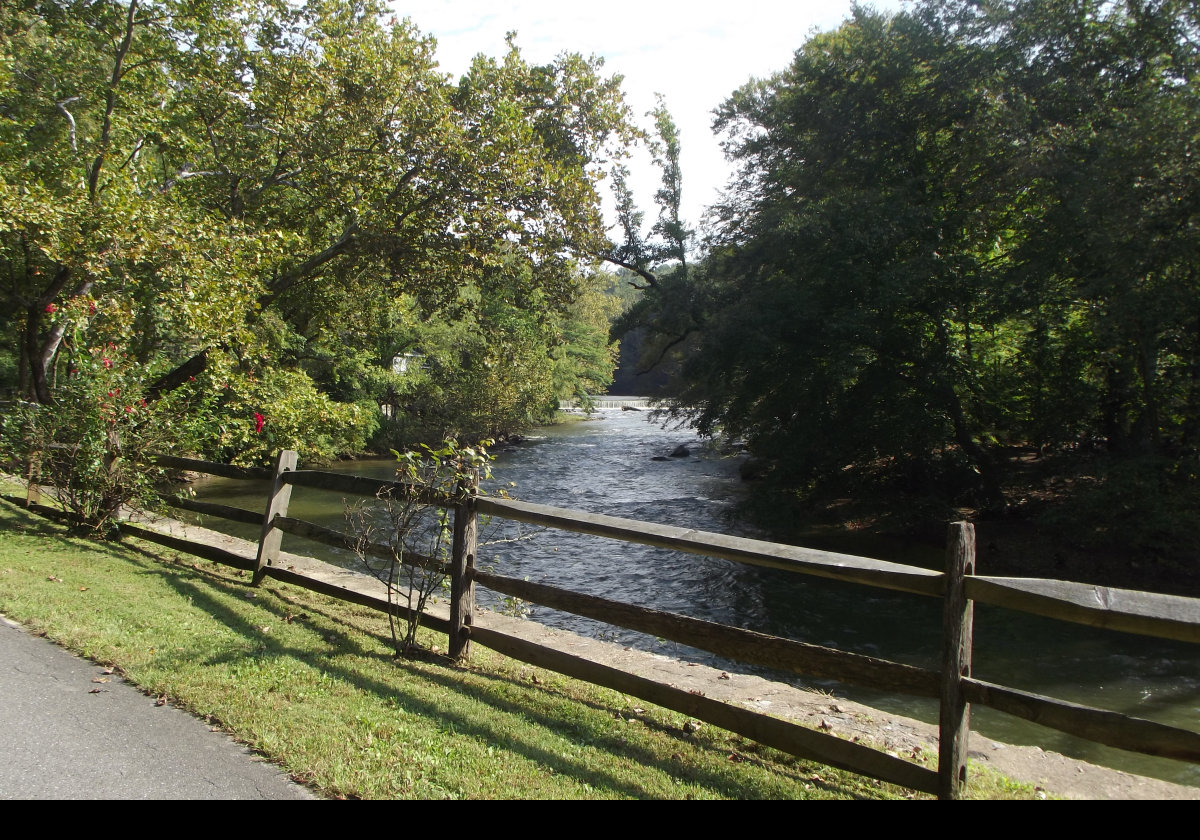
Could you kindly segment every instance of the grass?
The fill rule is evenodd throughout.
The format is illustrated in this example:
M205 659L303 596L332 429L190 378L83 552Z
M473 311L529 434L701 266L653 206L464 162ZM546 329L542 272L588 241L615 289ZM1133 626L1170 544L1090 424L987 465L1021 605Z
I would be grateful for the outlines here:
M0 501L0 612L90 659L114 667L150 695L164 697L217 725L327 796L350 798L718 798L751 799L912 798L907 791L783 755L707 725L689 733L688 718L478 649L467 667L436 657L396 660L391 656L385 622L377 613L273 582L251 590L247 574L139 544L103 544L76 539L62 527ZM974 777L971 792L977 797L1034 798L1034 790L994 776ZM445 642L428 635L427 646Z

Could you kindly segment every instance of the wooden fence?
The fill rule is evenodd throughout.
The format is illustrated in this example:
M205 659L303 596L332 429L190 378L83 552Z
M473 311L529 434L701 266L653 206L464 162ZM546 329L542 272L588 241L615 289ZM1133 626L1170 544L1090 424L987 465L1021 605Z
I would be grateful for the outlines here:
M451 656L465 656L473 641L520 660L626 693L697 718L790 753L948 799L959 797L966 780L966 757L970 704L982 705L1098 743L1155 756L1200 763L1200 733L975 679L971 673L973 604L979 602L1096 627L1195 643L1200 642L1200 599L1110 588L1066 581L976 575L974 526L962 521L950 525L945 570L940 572L867 558L729 536L474 494L459 499L427 498L428 502L453 509L453 549L445 570L451 581L450 620L422 618L424 624L447 635ZM482 515L942 599L944 607L940 669L935 671L615 601L483 571L475 566L477 520ZM474 624L474 588L476 583L501 594L674 641L738 661L879 690L937 699L940 705L937 771L838 737L698 695ZM262 527L256 561L219 549L130 525L136 536L253 572L255 585L268 577L406 616L407 607L319 582L276 565L283 533L362 551L352 536L287 515L294 485L371 498L406 485L398 482L297 468L295 452L282 452L274 469L250 469L169 456L156 457L158 466L240 479L267 480L271 484L263 513L187 499L169 499L176 507ZM367 546L366 552L393 557L388 546Z

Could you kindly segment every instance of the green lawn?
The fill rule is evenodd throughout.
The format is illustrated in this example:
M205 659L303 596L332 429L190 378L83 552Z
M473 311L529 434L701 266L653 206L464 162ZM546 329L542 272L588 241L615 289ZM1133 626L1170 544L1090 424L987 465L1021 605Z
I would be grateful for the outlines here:
M273 582L249 589L249 575L142 544L103 544L76 539L62 527L0 501L0 611L97 662L110 664L151 695L163 696L218 725L327 796L357 798L908 798L906 791L782 755L707 725L686 733L687 718L610 691L594 688L477 648L468 667L437 658L394 660L380 614ZM1033 797L1032 789L976 774L971 789L976 796ZM425 640L441 646L445 637Z

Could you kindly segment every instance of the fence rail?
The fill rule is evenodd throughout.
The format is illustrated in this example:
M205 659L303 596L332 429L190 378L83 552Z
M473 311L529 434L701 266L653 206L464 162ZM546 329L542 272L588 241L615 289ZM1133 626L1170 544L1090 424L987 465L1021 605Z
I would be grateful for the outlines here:
M451 562L405 552L401 558L391 545L368 545L350 535L286 515L293 485L370 497L412 488L404 483L295 468L295 453L284 452L273 470L253 470L170 456L154 458L160 466L239 479L269 480L272 484L262 513L183 498L170 503L183 509L262 526L257 560L138 526L124 526L139 537L255 573L255 584L268 577L405 617L413 613L405 605L303 576L274 564L284 532L391 560L443 571L451 578L450 620L423 615L423 624L448 635L451 655L467 655L472 641L523 661L637 696L797 755L946 798L958 798L966 781L966 750L970 704L985 706L1102 744L1161 757L1200 763L1200 733L974 679L971 675L973 604L980 602L1077 623L1186 642L1200 642L1200 599L1102 587L1067 581L975 575L974 530L968 522L951 524L944 573L885 561L472 494L462 499L425 493L422 500L454 511ZM942 667L935 671L638 606L475 569L477 519L480 514L607 538L661 547L846 582L944 599ZM938 771L823 733L700 696L487 627L474 627L474 584L505 595L657 636L742 662L893 692L940 699Z

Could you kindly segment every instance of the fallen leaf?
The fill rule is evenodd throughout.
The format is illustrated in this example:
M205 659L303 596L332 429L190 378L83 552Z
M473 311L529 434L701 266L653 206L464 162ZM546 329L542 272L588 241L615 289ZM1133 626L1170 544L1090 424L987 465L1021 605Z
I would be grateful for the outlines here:
M91 688L88 693L91 694L95 694L105 692L107 692L107 689L95 688Z
M62 578L54 575L50 575L46 580L53 582L63 582Z
M79 591L82 592L88 591L89 587L85 587L81 586L80 588L79 586Z
M731 678L729 674L725 672L723 672L719 675L718 679L723 680L730 680Z
M108 677L105 677L94 677L92 680L93 683L107 683L110 681Z
M167 701L167 695L162 695L156 699L155 704L156 707L160 707L166 705Z

